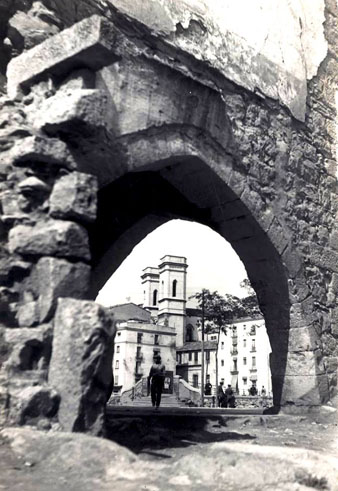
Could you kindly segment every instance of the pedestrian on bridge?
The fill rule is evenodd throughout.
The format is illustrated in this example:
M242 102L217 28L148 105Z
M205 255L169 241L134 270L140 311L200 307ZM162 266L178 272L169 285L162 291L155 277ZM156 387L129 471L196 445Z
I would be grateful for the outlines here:
M161 356L157 354L154 358L154 363L151 367L148 378L148 396L149 394L149 390L151 394L152 406L157 409L160 405L162 392L163 390L165 375L165 365L161 363Z

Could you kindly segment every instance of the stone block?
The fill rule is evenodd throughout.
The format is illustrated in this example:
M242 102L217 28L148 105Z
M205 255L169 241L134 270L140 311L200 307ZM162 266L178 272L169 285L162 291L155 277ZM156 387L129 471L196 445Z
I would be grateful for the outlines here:
M19 326L30 327L39 324L39 314L38 303L35 301L31 301L18 306L18 308L16 316Z
M50 213L53 217L58 218L91 222L96 219L97 196L98 188L97 178L91 175L77 172L62 176L55 184L50 199Z
M295 406L316 406L326 403L329 399L329 394L328 377L325 375L312 375L290 376L281 377L272 375L272 377L274 400L274 405L279 405L286 406L290 405Z
M320 345L320 340L318 335L313 326L307 327L302 327L294 329L290 329L287 336L288 340L288 352L294 352L311 351L317 349Z
M95 72L87 69L80 69L72 72L60 85L59 90L66 91L77 89L95 89L95 79L96 77Z
M54 323L54 333L52 355L49 371L49 384L57 390L61 397L60 407L58 417L60 423L65 431L85 431L98 435L103 433L105 406L112 378L112 365L114 329L111 316L104 308L94 302L77 300L62 297L58 302Z
M12 252L27 255L34 255L78 258L82 259L89 260L90 256L87 233L85 229L79 225L72 222L57 220L47 220L49 221L39 223L35 225L18 225L12 228L9 233L9 250Z
M68 169L75 169L76 165L72 156L65 143L57 138L50 138L39 136L32 136L24 138L18 139L12 148L9 153L9 160L12 165L25 165L29 162L37 162L55 166L64 167Z
M83 263L71 263L65 260L48 257L44 257L39 260L37 264L34 276L36 282L35 291L39 292L38 300L40 317L40 322L44 322L51 317L56 308L57 298L62 297L69 297L81 299L85 298L88 290L90 278L90 266Z
M294 376L324 374L324 367L320 351L316 351L290 352L287 356L286 365L285 365L279 361L278 356L271 356L271 371L276 375L281 375Z
M12 390L11 393L11 402L9 414L9 423L21 425L28 423L32 423L36 422L41 418L51 418L55 416L57 412L60 400L59 396L55 390L46 386L30 386L16 391Z
M116 33L114 26L102 17L96 15L87 18L36 46L30 50L11 60L7 68L8 86L8 93L11 98L15 97L21 87L27 87L43 77L46 73L59 76L65 75L72 69L79 67L86 67L95 71L114 62L118 59L114 52Z
M49 323L41 326L33 328L25 328L15 329L9 328L5 329L4 337L4 341L10 348L10 353L4 364L4 369L11 374L29 370L45 369L49 362L51 347L52 329Z
M34 126L39 129L44 131L48 134L52 135L62 131L88 136L97 130L108 126L108 112L109 107L106 93L99 90L85 89L78 89L66 92L59 91L56 95L45 100L38 111L34 120Z
M311 262L316 265L323 269L332 271L338 273L338 252L332 249L328 248L324 248L315 244L311 244L310 258Z

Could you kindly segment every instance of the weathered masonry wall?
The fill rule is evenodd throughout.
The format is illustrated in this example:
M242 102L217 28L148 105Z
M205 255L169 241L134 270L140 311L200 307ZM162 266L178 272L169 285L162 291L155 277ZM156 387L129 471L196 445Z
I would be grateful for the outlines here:
M263 311L273 351L272 364L274 403L286 408L317 406L336 396L338 319L338 246L336 186L334 78L337 72L337 13L333 2L326 3L324 28L329 50L316 75L307 84L305 123L296 119L284 105L233 83L221 72L142 24L125 17L109 3L99 2L66 2L19 3L19 11L7 9L2 26L3 49L12 60L7 67L7 92L1 99L0 145L1 239L1 352L1 415L5 424L35 423L48 428L52 423L68 430L103 433L105 403L110 391L114 326L106 311L91 300L128 253L148 232L172 217L179 216L209 224L229 241L244 262ZM84 17L89 17L67 29L63 28Z

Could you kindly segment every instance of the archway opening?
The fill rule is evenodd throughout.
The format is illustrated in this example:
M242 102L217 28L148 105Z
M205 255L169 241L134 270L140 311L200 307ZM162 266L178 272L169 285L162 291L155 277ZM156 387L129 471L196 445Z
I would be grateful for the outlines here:
M281 258L268 236L261 228L251 212L244 203L230 188L222 177L198 158L189 157L150 164L141 171L127 174L100 190L98 205L98 218L90 231L93 260L92 285L92 296L95 297L98 291L138 243L156 228L172 219L179 218L207 225L229 242L243 263L252 286L255 290L260 308L264 317L272 352L271 358L272 380L275 406L280 406L288 350L289 314L290 307L288 292L287 278Z

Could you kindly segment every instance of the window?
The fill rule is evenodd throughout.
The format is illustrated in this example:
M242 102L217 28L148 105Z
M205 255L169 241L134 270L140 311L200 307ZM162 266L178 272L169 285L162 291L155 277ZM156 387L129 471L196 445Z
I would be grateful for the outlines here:
M192 352L189 352L189 361L192 361Z
M243 365L247 365L247 359L245 356L243 359Z
M141 358L141 347L137 347L136 358Z
M206 351L206 361L209 362L210 362L210 351Z
M188 324L186 328L186 342L192 342L193 340L193 326L190 324Z
M116 353L120 353L120 347L118 344L116 347Z
M156 306L157 304L157 299L158 291L156 288L153 292L153 306Z
M198 374L193 374L193 387L198 388Z
M250 334L253 335L257 334L256 333L256 326L254 325L252 326L251 326L250 330Z
M137 343L142 343L142 341L143 333L137 333Z
M158 349L153 349L153 355L154 357L160 355L160 350Z
M224 366L224 360L221 360L221 366Z
M197 362L198 362L198 351L195 351L194 354L194 361Z
M247 340L245 339L243 339L243 347L246 347L246 344Z
M236 371L237 371L237 359L234 359L233 362L233 370Z
M121 332L118 332L117 335L120 336L121 334Z
M159 335L155 334L154 337L154 344L157 345L159 344Z
M172 297L176 297L177 293L177 280L174 280L172 284Z
M117 374L114 378L114 385L117 386L118 384L118 378Z
M136 374L141 374L141 369L140 371L141 367L141 363L140 362L136 362L135 370Z
M224 342L221 342L221 349L224 349Z
M247 385L247 377L243 377L242 381L243 379L243 385Z
M181 353L177 353L176 359L177 357L177 363L180 364L182 363L182 355Z
M213 335L209 338L212 340L217 340L217 336L215 335Z
M255 340L256 339L252 339L252 344L251 349L252 351L256 351Z
M115 365L115 369L119 369L119 360L116 360Z
M256 358L254 355L252 358L252 367L256 367Z

